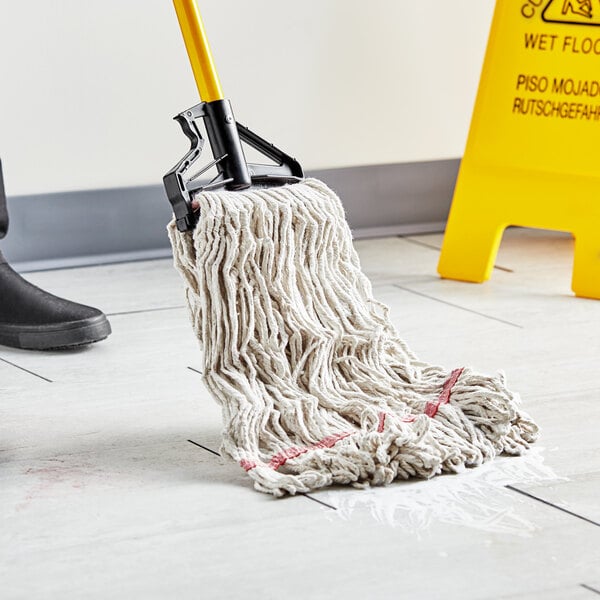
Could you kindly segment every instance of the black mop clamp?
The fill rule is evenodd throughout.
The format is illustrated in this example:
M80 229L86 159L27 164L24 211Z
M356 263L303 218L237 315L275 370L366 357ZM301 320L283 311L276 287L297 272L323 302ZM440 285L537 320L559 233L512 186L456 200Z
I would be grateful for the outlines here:
M197 222L198 213L192 206L193 197L200 192L223 188L230 190L242 190L254 186L267 187L299 182L304 176L303 170L299 162L253 132L235 121L230 102L225 99L203 102L179 114L175 118L191 142L190 150L163 178L166 193L173 208L178 230L183 231L192 230ZM204 123L214 160L205 166L198 172L190 176L186 174L200 157L204 146L204 140L200 131L201 118ZM242 141L271 160L275 164L254 164L246 162L242 146ZM197 179L214 166L218 173L209 181Z

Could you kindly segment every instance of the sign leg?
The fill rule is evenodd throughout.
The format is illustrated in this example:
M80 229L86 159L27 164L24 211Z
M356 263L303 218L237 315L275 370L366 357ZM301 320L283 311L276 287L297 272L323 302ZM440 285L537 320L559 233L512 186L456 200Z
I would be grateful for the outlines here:
M497 221L494 216L478 207L482 207L481 201L467 201L456 193L447 225L437 272L444 278L480 283L490 278L503 233L506 225Z
M600 299L600 237L597 231L590 231L576 232L575 237L575 251L572 284L572 288L577 296L582 297L596 299Z

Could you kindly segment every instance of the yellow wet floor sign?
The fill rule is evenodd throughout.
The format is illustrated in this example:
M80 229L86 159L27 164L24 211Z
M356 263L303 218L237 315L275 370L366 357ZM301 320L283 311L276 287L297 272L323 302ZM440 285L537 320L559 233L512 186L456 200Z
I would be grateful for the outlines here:
M480 283L489 278L504 229L512 225L567 231L575 236L575 254L572 288L578 296L600 299L600 0L497 0L495 12L467 146L460 170L438 268L442 277Z

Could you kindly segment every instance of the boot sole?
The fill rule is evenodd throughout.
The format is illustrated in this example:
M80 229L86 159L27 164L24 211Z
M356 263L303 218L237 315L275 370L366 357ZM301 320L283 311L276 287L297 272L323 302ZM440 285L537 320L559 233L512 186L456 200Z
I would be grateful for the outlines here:
M101 315L88 319L67 323L47 325L32 326L5 324L0 324L0 345L29 350L62 350L90 344L106 339L111 332L110 324L105 315Z

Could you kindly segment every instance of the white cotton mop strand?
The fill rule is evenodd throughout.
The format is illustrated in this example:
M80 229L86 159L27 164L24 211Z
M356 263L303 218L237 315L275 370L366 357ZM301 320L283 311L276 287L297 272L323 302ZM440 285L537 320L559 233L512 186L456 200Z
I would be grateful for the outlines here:
M370 282L362 272L340 200L324 183L310 178L297 184L266 189L208 192L199 195L199 220L193 232L179 232L173 223L168 226L177 268L183 277L192 324L203 349L205 383L222 410L224 425L222 451L248 472L257 490L278 496L305 492L336 484L360 486L391 484L395 479L424 478L477 466L501 454L519 455L537 438L538 428L519 407L518 396L506 388L503 376L485 376L463 367L451 371L420 361L401 339L388 318L388 309L373 298Z

